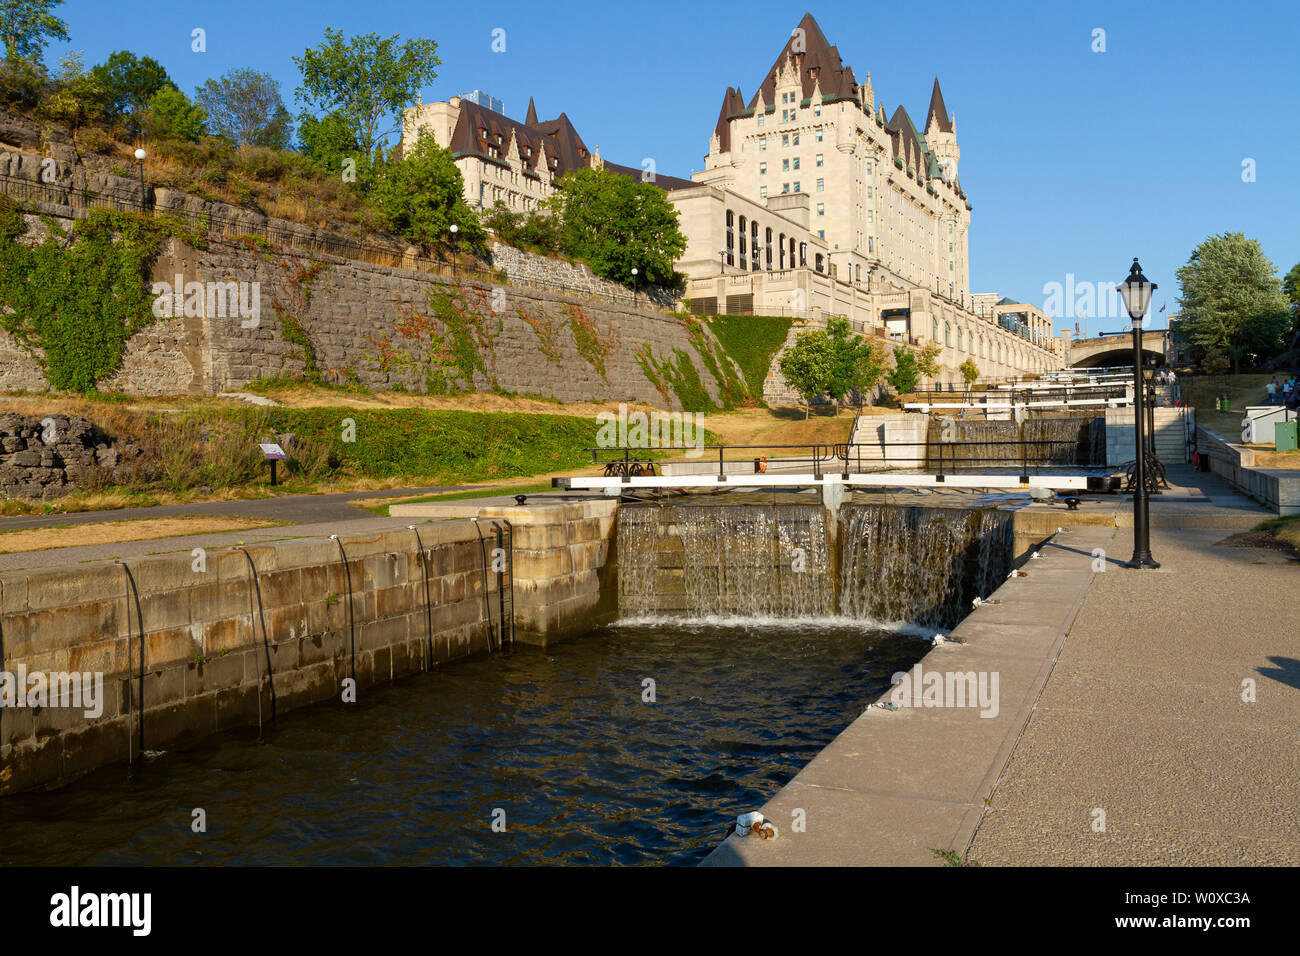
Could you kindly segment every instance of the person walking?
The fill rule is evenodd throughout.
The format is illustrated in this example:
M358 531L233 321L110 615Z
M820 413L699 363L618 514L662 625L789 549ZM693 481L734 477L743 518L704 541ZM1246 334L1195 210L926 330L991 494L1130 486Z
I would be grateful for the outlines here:
M1277 397L1278 383L1275 375L1272 380L1266 384L1267 404L1271 406L1277 404Z

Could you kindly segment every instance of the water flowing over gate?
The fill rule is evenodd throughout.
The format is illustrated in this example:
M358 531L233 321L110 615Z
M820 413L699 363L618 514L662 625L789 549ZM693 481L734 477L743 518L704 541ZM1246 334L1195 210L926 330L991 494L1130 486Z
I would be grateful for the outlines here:
M957 623L975 596L988 597L1010 570L1013 545L1011 514L992 508L941 508L871 504L841 506L837 527L828 528L828 511L819 504L687 504L624 505L619 511L617 536L620 614L625 618L666 616L693 619L752 617L786 619L844 617L881 622L906 622L947 629Z

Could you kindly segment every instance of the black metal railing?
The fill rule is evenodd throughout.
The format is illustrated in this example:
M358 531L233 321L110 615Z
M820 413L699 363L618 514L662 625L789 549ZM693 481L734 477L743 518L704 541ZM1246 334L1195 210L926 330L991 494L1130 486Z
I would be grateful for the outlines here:
M1090 450L1081 438L1012 440L928 440L914 442L779 444L588 447L594 465L602 468L605 477L620 477L627 483L634 477L659 475L664 456L696 452L689 458L716 463L716 476L711 466L707 474L722 483L734 479L743 484L745 475L766 473L769 467L780 468L782 473L802 474L793 470L806 466L817 479L830 472L843 475L876 473L890 467L934 474L938 481L949 475L1015 470L1023 480L1045 469L1094 469L1104 463L1090 463ZM988 454L992 448L1007 449L1006 453Z

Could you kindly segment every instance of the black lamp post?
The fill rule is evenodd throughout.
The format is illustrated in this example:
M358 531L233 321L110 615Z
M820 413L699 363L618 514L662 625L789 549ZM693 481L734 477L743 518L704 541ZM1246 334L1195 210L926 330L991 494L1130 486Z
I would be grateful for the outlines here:
M455 279L457 275L457 250L458 226L454 223L450 225L450 231L452 246L453 268L453 278Z
M1143 275L1136 256L1129 275L1119 288L1132 323L1134 375L1134 412L1136 463L1135 468L1136 486L1134 492L1134 551L1131 561L1125 566L1130 569L1157 568L1161 566L1151 556L1149 542L1149 506L1147 489L1146 456L1144 433L1144 404L1146 385L1143 375L1142 346L1142 322L1148 310L1153 292L1157 286Z
M631 267L631 274L633 282L634 302L634 308L636 307L638 299L637 300L638 290L638 279L639 271L637 267Z
M725 274L725 263L726 249L720 249L718 254L720 259L720 274Z

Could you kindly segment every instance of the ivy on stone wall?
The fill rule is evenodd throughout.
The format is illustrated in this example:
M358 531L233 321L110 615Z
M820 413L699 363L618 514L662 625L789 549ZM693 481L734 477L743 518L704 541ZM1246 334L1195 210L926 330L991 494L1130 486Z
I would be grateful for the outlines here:
M43 241L34 244L22 241L27 230L21 208L11 197L0 195L0 326L13 337L18 345L42 361L46 380L54 389L87 392L120 369L129 337L155 321L150 290L152 265L166 236L176 235L196 248L203 248L203 237L172 220L113 210L97 209L65 231L50 217L41 217L49 233Z
M498 315L485 315L480 309L486 303L486 293L479 289L456 287L450 292L440 286L433 286L429 296L429 312L404 304L398 305L402 313L394 324L392 336L386 331L366 339L378 349L374 359L383 371L414 373L423 378L426 391L431 394L459 394L473 390L476 370L488 379L493 390L497 388L495 345L504 328L504 320Z
M608 383L606 364L610 356L618 346L619 339L616 330L602 336L597 323L577 304L565 303L564 308L570 318L570 326L578 352L601 376Z

